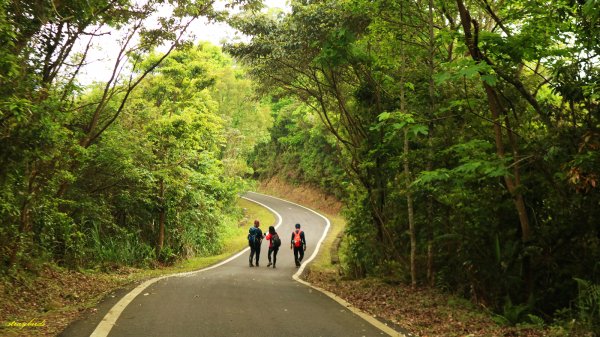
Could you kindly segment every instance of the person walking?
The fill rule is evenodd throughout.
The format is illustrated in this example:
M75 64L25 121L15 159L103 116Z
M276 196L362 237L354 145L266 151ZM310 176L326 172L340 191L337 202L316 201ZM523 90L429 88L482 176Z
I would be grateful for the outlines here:
M295 226L295 230L292 232L290 249L293 248L296 267L300 267L306 248L306 243L305 236L304 232L300 228L301 226L298 222Z
M265 239L269 241L268 258L269 262L267 266L268 267L273 266L273 268L276 268L276 263L277 255L281 242L279 236L275 230L274 226L270 226L268 230L268 234L266 235ZM273 254L273 259L271 259L271 258Z
M248 240L250 248L249 267L255 267L253 266L259 267L260 250L263 237L263 234L260 228L259 229L260 224L259 220L254 220L254 226L249 229ZM253 263L253 259L255 255L255 266Z

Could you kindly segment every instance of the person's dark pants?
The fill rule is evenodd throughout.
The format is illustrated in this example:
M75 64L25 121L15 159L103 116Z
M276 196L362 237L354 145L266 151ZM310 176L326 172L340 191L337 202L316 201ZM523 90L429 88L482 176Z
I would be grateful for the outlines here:
M301 245L300 247L293 247L295 260L296 266L300 266L300 262L301 263L304 256L304 249Z
M279 248L280 247L274 248L276 247L269 247L268 254L269 265L272 261L273 266L274 269L276 264L277 255ZM271 255L273 254L273 260L271 259Z
M260 248L260 244L258 245L252 245L250 246L251 252L250 251L249 263L251 267L252 265L253 258L255 255L255 265L258 266L259 266Z

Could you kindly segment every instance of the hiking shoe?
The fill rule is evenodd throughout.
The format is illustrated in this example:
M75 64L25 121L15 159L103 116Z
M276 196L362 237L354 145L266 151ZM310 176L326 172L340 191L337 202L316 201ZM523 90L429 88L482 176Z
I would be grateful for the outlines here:
M253 267L255 266L251 263L250 262L249 267Z
M270 267L272 264L270 261L267 265L267 267Z
M275 264L273 264L273 268L276 268Z

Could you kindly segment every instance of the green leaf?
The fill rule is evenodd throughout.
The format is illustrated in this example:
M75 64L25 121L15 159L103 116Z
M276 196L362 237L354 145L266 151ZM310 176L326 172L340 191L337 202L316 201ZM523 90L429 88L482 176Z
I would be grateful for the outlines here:
M493 75L487 74L483 75L481 75L481 79L486 83L491 86L495 86L497 82L497 77Z
M401 122L399 123L395 123L391 126L396 130L400 130L404 128L407 124L406 122Z
M443 83L452 78L452 76L450 72L441 72L443 73L438 73L433 76L434 80L437 85L439 85Z
M488 65L483 63L484 62L481 62L477 63L473 63L459 70L458 73L459 76L463 76L467 78L471 78L478 74L487 72L490 68Z
M585 15L589 17L592 21L593 22L598 19L599 16L600 18L600 0L587 0L583 6L582 10Z
M428 135L428 127L424 125L415 125L410 128L410 129L414 136L418 136L418 134Z
M456 172L463 173L471 174L477 171L477 169L481 167L482 163L479 161L469 161L462 165L458 166L455 170Z
M390 112L385 112L381 113L378 117L379 121L384 121L390 119L392 115Z
M420 173L418 178L414 182L415 185L426 185L434 182L443 181L448 181L451 177L449 169L438 169L431 171L424 171Z

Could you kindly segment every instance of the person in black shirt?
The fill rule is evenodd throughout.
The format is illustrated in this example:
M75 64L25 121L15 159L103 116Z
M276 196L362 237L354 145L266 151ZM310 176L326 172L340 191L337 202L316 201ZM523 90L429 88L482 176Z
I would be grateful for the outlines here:
M262 240L264 235L259 227L260 224L258 220L254 220L254 227L250 228L248 237L250 249L251 250L249 260L249 266L254 268L253 260L254 255L255 257L255 263L256 267L259 267L259 260Z
M290 249L293 249L296 267L300 267L306 248L306 243L304 231L300 230L301 225L298 222L295 226L296 229L292 232Z
M277 256L281 242L281 241L278 234L275 230L274 226L270 226L268 230L268 234L266 235L265 239L269 241L268 258L269 262L267 266L268 267L273 266L273 268L276 268L276 264ZM273 256L273 260L272 261L271 256Z

